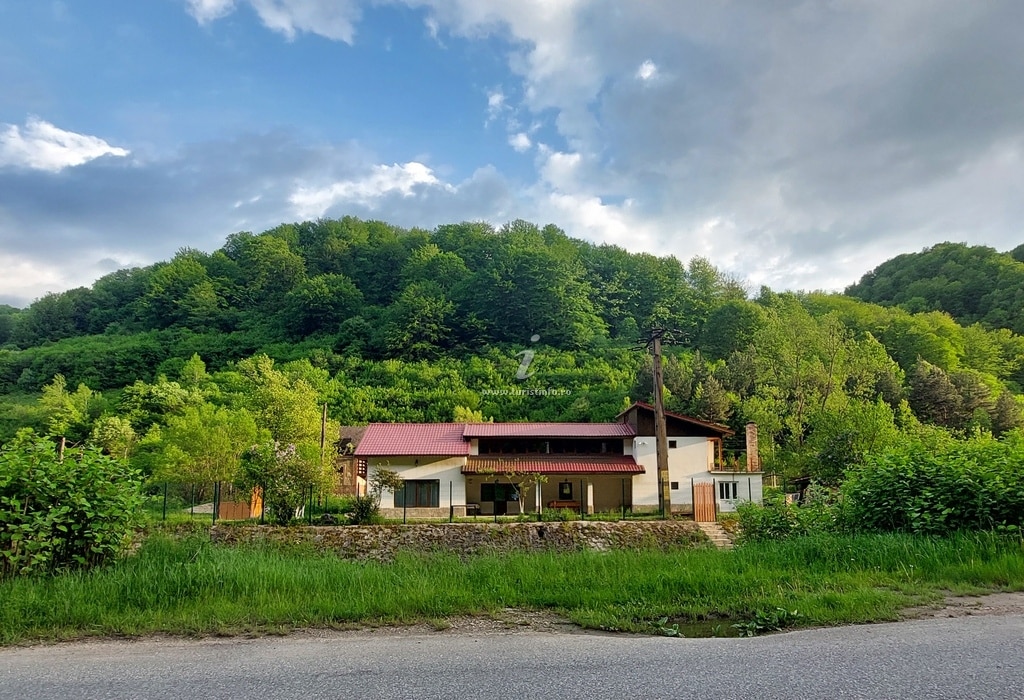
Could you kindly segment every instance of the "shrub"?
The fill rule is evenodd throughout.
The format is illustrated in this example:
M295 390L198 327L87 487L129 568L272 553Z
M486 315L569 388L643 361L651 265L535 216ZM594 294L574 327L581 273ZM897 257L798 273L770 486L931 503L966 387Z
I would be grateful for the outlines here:
M901 449L867 457L864 467L853 474L843 487L845 521L851 529L865 531L899 531L923 534L945 534L956 531L1000 528L1011 529L1024 526L1024 442L1015 434L999 442L986 436L951 444L938 450L928 449L919 444L911 444Z
M542 512L542 520L546 522L566 522L580 520L580 513L574 509L564 508L559 508L555 509L547 509Z
M839 508L829 492L821 487L809 490L809 496L802 505L786 503L782 494L765 498L764 505L748 502L740 503L737 507L740 541L767 541L784 539L789 537L807 535L835 530L839 523Z
M352 524L376 524L383 521L379 511L384 490L395 492L403 489L404 481L396 472L387 469L377 468L369 478L367 494L356 497L349 515Z
M105 455L93 448L66 450L63 461L59 460L52 440L23 435L0 450L0 577L58 571L101 564L122 550L129 539L141 500L139 475L124 462Z

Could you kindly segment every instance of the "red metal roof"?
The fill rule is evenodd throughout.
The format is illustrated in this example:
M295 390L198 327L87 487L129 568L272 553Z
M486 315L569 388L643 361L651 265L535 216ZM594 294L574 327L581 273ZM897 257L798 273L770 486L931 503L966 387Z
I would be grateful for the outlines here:
M464 434L465 438L627 438L635 436L635 432L632 426L623 422L609 423L482 423L466 424Z
M635 474L644 473L644 467L636 463L632 456L598 457L572 456L546 457L481 457L473 456L468 458L467 463L461 471L465 474L491 474L500 475L511 470L522 473L559 474Z
M421 424L399 423L375 423L368 426L354 453L357 456L410 456L421 455L444 456L463 456L470 454L470 443L463 438L464 423L439 423Z

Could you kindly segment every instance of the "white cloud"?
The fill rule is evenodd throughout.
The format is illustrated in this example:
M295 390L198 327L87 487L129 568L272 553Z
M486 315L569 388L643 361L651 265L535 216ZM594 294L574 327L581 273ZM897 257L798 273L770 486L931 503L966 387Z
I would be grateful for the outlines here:
M269 29L280 33L290 40L294 39L298 33L305 32L322 36L329 39L353 44L355 32L355 25L361 17L361 11L357 0L240 0L249 4L255 11L263 24ZM229 15L237 9L237 0L187 0L189 13L202 25Z
M301 186L294 191L289 200L298 216L312 218L321 216L335 205L344 203L361 205L373 209L379 200L388 195L399 195L403 197L413 197L425 188L438 188L452 190L452 186L441 182L429 167L419 162L410 162L400 165L377 165L367 174L361 177L338 181L324 187L311 187Z
M188 12L201 24L205 24L234 12L235 0L187 0L187 4Z
M356 0L334 0L330 2L323 2L319 0L248 0L256 10L262 22L270 29L281 33L292 40L298 32L306 32L320 35L330 39L352 44L355 32L355 24L362 14Z
M523 132L519 132L510 136L509 143L513 149L520 153L528 151L532 147L532 142L529 136Z
M569 153L553 151L544 146L541 150L542 164L540 168L540 173L543 181L553 189L564 192L579 193L587 188L580 183L579 175L583 159L580 153Z
M0 252L0 266L4 271L2 288L0 288L4 299L21 302L38 298L54 288L62 289L70 286L61 269L52 265L48 265L40 261L7 254Z
M573 235L600 242L616 245L634 252L668 253L659 240L659 225L644 218L632 210L632 202L628 199L621 205L606 204L600 197L556 192L548 195L541 210Z
M488 124L496 119L507 109L506 99L505 95L499 88L488 92L487 107L487 118L486 123Z
M636 71L636 78L643 81L648 81L654 78L658 75L658 66L650 60L645 60Z
M52 172L59 172L68 167L76 166L106 155L121 157L129 155L129 150L112 146L98 137L66 131L36 117L28 117L23 129L11 124L0 125L0 166L17 166Z

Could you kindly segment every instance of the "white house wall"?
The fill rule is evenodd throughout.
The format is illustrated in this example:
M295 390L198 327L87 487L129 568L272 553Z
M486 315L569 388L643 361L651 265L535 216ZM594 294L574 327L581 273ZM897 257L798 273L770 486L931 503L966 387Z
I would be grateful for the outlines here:
M692 513L692 481L716 481L716 499L718 495L717 483L721 481L737 481L737 499L718 499L719 509L724 512L734 511L736 503L749 499L760 503L762 499L762 474L730 474L709 471L714 464L714 441L703 437L669 437L668 441L676 441L676 447L668 449L669 481L677 485L670 493L673 509ZM639 509L656 509L659 505L657 470L656 439L652 436L642 436L634 439L627 449L631 450L635 460L645 468L645 473L634 477L633 486L633 507Z
M691 477L707 475L710 464L709 455L709 439L702 437L670 437L676 444L675 448L669 448L668 455L670 482L678 482L679 489L671 493L673 504L692 503L689 486ZM659 506L657 467L656 439L652 436L636 437L632 442L632 450L635 460L645 468L644 474L634 477L633 490L633 506Z
M377 469L387 469L395 472L405 480L439 480L439 509L411 508L408 511L417 511L418 517L429 515L418 511L434 510L443 511L440 515L447 517L450 505L464 506L466 502L465 478L461 471L466 463L466 457L435 458L427 457L392 457L388 458L369 458L367 468L368 480L372 478ZM401 517L402 509L394 507L394 493L390 491L383 491L381 501L381 512L386 517Z

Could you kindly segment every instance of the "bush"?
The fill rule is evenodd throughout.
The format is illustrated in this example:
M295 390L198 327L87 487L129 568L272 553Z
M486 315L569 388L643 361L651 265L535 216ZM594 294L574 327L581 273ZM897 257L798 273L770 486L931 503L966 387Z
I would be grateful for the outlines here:
M104 455L98 449L68 449L60 462L53 441L24 435L0 450L0 577L49 572L99 565L122 550L129 539L141 500L139 475L124 462Z
M542 512L542 520L546 522L565 522L580 520L580 515L578 511L574 509L564 508L547 509Z
M377 524L383 522L380 512L381 499L384 491L396 492L402 489L405 481L395 472L387 469L377 468L369 478L367 494L355 498L349 518L352 524Z
M377 524L384 522L379 513L379 504L371 495L364 495L355 497L348 515L351 523L356 525Z
M1016 529L1024 526L1024 441L1019 434L1012 434L1001 442L986 436L952 444L936 451L917 444L867 458L865 466L853 474L843 487L844 519L853 530L884 532L894 531L939 535L965 530Z
M803 505L786 503L782 494L765 498L764 505L748 502L740 503L737 507L740 541L769 541L824 532L834 531L839 525L839 508L827 490L818 487L809 491L810 495Z

